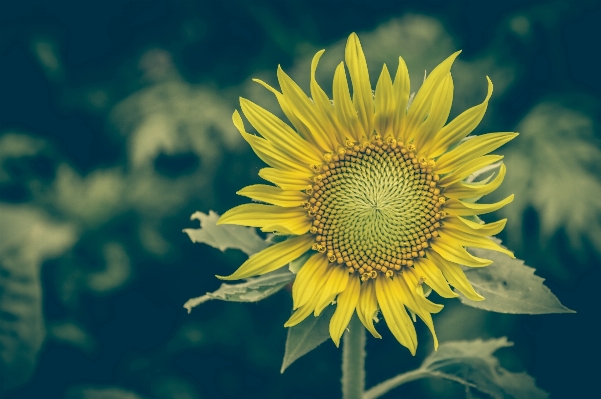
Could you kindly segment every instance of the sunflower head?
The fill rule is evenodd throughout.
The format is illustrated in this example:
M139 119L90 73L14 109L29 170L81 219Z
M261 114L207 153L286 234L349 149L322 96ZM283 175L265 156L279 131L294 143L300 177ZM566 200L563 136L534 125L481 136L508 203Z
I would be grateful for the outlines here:
M373 336L380 337L374 326L375 315L380 311L393 335L414 354L418 345L414 324L416 314L428 326L438 346L431 315L443 309L425 297L424 284L446 298L457 296L449 284L472 300L482 300L466 278L461 266L482 267L493 262L471 255L465 247L479 247L512 254L489 238L504 229L505 219L484 225L476 216L494 211L511 202L513 195L495 204L480 204L475 201L496 189L504 179L505 167L501 164L496 177L477 183L465 181L471 174L502 159L489 153L514 138L518 133L491 133L467 138L484 116L492 91L492 82L488 79L488 93L483 102L467 110L447 124L453 96L453 84L450 69L459 52L452 54L431 72L411 103L408 70L401 56L394 80L384 64L374 92L370 82L366 60L357 35L353 33L347 40L344 61L338 65L334 75L331 100L315 79L315 72L323 50L316 54L311 65L310 97L279 67L277 72L280 90L258 81L275 95L290 125L251 101L241 98L241 111L260 135L247 134L240 113L234 111L233 122L255 153L269 166L258 174L273 185L255 185L246 187L237 193L259 202L235 207L224 214L218 223L259 227L263 231L288 236L284 240L251 257L232 275L220 278L229 280L245 278L276 270L308 252L310 256L297 274L292 292L294 312L285 325L294 326L313 313L316 317L335 300L336 310L330 322L330 335L337 345L354 312ZM352 83L351 93L346 72Z

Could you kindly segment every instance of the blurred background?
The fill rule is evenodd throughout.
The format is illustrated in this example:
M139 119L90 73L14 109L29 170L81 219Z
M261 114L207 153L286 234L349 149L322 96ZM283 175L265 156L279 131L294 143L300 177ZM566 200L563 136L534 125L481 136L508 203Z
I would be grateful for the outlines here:
M533 268L566 306L579 312L574 315L520 316L488 313L460 305L457 300L444 300L447 309L434 317L440 341L507 336L516 346L497 352L503 366L513 371L528 371L553 398L577 397L597 387L597 367L588 364L601 355L593 323L599 313L596 307L601 256L600 99L598 40L601 35L601 1L363 1L184 1L3 2L0 9L0 364L2 396L15 399L46 398L86 399L339 398L340 353L330 341L293 364L283 375L279 374L291 301L286 290L254 305L212 301L187 314L182 305L188 299L216 289L221 284L213 275L231 273L244 259L244 254L191 243L181 229L198 226L188 218L196 211L220 213L246 200L234 194L242 186L261 182L256 172L263 166L230 123L240 95L279 113L274 97L250 78L258 77L275 86L278 63L307 90L311 56L325 47L317 78L329 93L335 66L342 58L347 34L358 32L367 56L374 86L383 62L394 70L401 54L410 68L412 92L419 87L424 74L457 49L464 50L453 68L455 99L451 117L482 101L486 92L486 74L494 81L494 96L478 132L517 131L522 135L503 149L509 174L497 197L515 192L517 200L487 220L510 217L502 240ZM419 347L415 359L382 327L383 340L368 339L367 386L417 366L433 348L429 332L418 322ZM446 381L426 380L407 384L385 397L463 398L465 389Z

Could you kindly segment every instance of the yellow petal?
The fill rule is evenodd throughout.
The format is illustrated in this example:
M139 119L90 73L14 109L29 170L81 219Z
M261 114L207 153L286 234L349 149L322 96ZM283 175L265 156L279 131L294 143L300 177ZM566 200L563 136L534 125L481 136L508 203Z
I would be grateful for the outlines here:
M443 238L447 241L453 240L458 245L468 247L483 248L503 253L513 258L515 258L514 254L510 251L494 242L489 238L471 234L449 227L444 226L439 230L441 238Z
M241 109L253 127L276 148L294 158L305 165L318 164L322 162L320 151L304 140L293 130L285 123L273 114L256 104L244 98L240 98Z
M502 164L496 177L490 182L486 184L468 183L459 182L449 186L444 190L444 194L446 197L458 199L479 198L496 190L503 182L506 172L506 168L504 164Z
M285 241L275 244L251 256L230 276L216 276L223 280L236 280L264 274L275 270L283 266L296 259L311 248L314 240L312 235L304 235L302 236L290 238Z
M493 236L501 232L505 226L507 219L503 219L498 221L486 224L480 224L463 218L459 216L449 216L444 219L443 227L449 227L471 234L482 236Z
M438 340L436 335L431 313L437 313L442 309L442 305L435 304L428 300L424 297L422 287L417 282L416 276L413 274L413 270L409 269L396 278L395 279L401 291L409 291L413 300L410 309L412 309L428 327L433 337L435 351L438 347ZM422 296L418 296L418 291L421 292ZM416 306L415 310L412 306Z
M257 204L244 204L233 208L224 213L217 222L218 225L223 224L233 224L247 226L264 228L275 225L286 227L291 232L287 234L304 234L311 227L311 220L307 216L307 211L301 208L283 208L276 206ZM299 233L291 233L296 231Z
M442 237L438 237L430 242L430 245L433 251L428 251L428 253L435 252L447 260L467 266L476 267L480 267L488 265L492 263L492 261L476 257L467 252L463 247L451 244Z
M348 134L354 141L359 142L364 134L363 128L360 124L358 116L351 99L343 61L337 67L335 71L333 85L333 95L335 111L338 122L338 125L346 130Z
M258 184L245 187L237 192L238 195L242 195L253 199L282 207L299 207L308 200L309 196L306 194L299 191L287 191L280 188L267 185Z
M417 93L407 113L407 122L405 130L404 139L407 143L413 139L418 127L423 123L431 109L431 104L433 97L435 91L450 70L454 61L461 51L454 53L436 67L434 68Z
M435 137L429 150L429 157L435 158L441 155L451 146L467 136L476 128L481 121L487 109L488 103L493 91L493 86L491 81L487 76L488 86L488 92L484 102L465 111L448 124L441 129Z
M274 148L273 145L266 140L262 138L249 134L245 132L243 122L237 110L233 114L233 122L243 137L251 146L251 147L258 157L270 166L277 168L281 170L305 172L309 171L309 165L301 163L297 159L290 157L286 154Z
M479 301L484 300L484 297L476 293L462 269L459 265L448 261L436 253L432 251L428 256L441 271L450 284L452 285L470 300Z
M329 329L330 335L336 346L339 346L341 336L348 325L357 305L360 293L360 282L359 278L350 278L346 288L343 292L338 295L336 310L329 323Z
M463 180L469 176L473 173L478 171L487 166L503 159L503 156L499 155L486 155L472 160L466 163L454 171L442 177L438 183L438 186L442 187L446 187Z
M453 298L459 296L451 290L446 280L440 270L427 258L418 258L414 260L414 266L415 271L424 282L442 297L447 298Z
M326 122L321 116L315 104L309 99L298 85L278 66L277 75L285 100L295 114L309 129L314 139L325 152L332 152L336 150L336 142L335 137L330 137Z
M317 316L332 302L337 295L345 290L349 279L349 273L345 267L334 264L330 266L333 270L329 276L322 290L313 315Z
M377 83L376 87L374 103L375 103L375 112L374 123L376 132L383 138L393 134L393 114L395 110L395 100L393 90L392 81L388 70L385 63Z
M328 135L335 138L337 142L340 146L344 146L347 138L344 130L338 127L338 122L335 115L335 111L329 98L317 82L315 75L318 62L325 50L321 50L314 55L311 65L311 78L310 87L312 99L321 115L321 117L323 124L328 130Z
M292 327L298 324L304 320L314 311L318 298L317 296L313 296L309 302L302 306L297 309L285 323L283 327Z
M508 142L517 136L519 133L490 133L471 138L450 151L444 154L437 160L434 168L434 172L440 174L445 174L451 172L472 160L483 155L487 154Z
M427 153L434 140L434 138L444 125L448 118L452 104L453 98L453 91L454 87L452 77L449 72L434 91L432 98L430 110L426 120L419 126L415 136L414 144L419 152L423 154Z
M293 309L296 309L310 302L310 299L317 294L316 293L320 292L332 271L332 268L328 268L328 260L322 253L317 253L310 257L296 275L292 289L293 303Z
M373 131L373 122L374 112L373 95L366 60L358 37L354 32L348 38L345 50L345 59L350 75L353 88L353 102L358 114L359 120L363 128L364 133L367 138L371 138Z
M471 203L462 201L456 199L452 199L446 202L444 209L446 212L452 215L463 216L469 216L489 213L495 211L512 202L514 198L513 194L496 203L490 204Z
M313 184L312 178L313 174L309 172L284 171L273 168L261 168L258 173L260 177L270 182L275 184L285 190L305 190Z
M375 283L371 278L361 285L361 290L359 300L357 307L357 313L359 318L368 331L376 338L381 338L381 335L376 330L374 326L374 317L378 309L378 304L375 289Z
M319 146L314 139L312 134L309 129L294 113L286 101L282 93L281 93L266 83L259 79L253 79L253 81L260 84L275 95L278 102L282 110L290 122L295 128L300 135L306 140L311 143L314 147L319 148Z
M394 336L401 344L409 349L412 355L415 355L417 344L417 336L414 326L405 309L403 304L398 297L398 291L395 287L395 283L390 279L380 275L375 281L375 289L378 303L387 325Z
M407 67L402 57L399 57L399 63L398 67L393 85L393 89L395 102L395 108L393 120L393 129L396 140L405 140L404 136L408 102L410 91L410 81Z

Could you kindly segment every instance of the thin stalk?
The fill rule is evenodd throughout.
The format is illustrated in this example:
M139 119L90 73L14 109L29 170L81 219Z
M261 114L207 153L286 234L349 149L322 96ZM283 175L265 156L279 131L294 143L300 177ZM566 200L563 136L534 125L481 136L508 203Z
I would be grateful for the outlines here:
M354 315L349 323L348 330L343 337L342 375L342 394L343 399L362 399L365 383L365 344L366 338L365 333L365 329L356 315Z

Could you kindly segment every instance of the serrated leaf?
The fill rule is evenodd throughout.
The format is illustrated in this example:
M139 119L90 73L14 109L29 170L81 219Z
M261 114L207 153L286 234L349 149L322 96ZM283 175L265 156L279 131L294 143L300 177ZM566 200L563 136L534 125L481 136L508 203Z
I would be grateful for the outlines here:
M288 328L288 333L285 348L285 352L281 369L281 374L295 361L311 351L327 340L330 337L329 332L329 326L330 320L335 310L335 306L329 306L317 317L310 315L303 321L296 326Z
M494 264L481 268L466 268L465 273L475 290L486 299L482 301L472 301L460 294L461 302L472 307L500 313L525 314L576 313L562 305L556 296L543 283L544 279L534 274L535 269L525 265L522 260L514 259L502 253L485 249L470 249L476 256L492 260Z
M201 227L198 229L184 229L184 231L194 243L204 243L223 251L229 248L240 250L250 256L266 248L269 244L259 236L254 228L232 225L215 225L219 218L217 213L210 211L208 215L201 212L196 212L191 216L191 220L199 220Z
M442 344L424 360L420 368L399 375L381 383L370 389L364 394L364 399L374 399L407 382L423 378L441 378L457 382L465 386L467 397L472 398L479 394L484 394L495 399L543 399L548 398L548 394L536 386L534 379L525 372L519 373L511 372L501 367L497 358L493 356L494 352L501 348L514 345L504 337L500 339L446 342Z
M238 284L222 284L218 290L189 300L184 305L190 314L192 308L210 300L216 299L220 300L238 302L257 302L275 293L294 280L295 275L285 268L282 268L275 271L256 278L248 279L246 282Z

